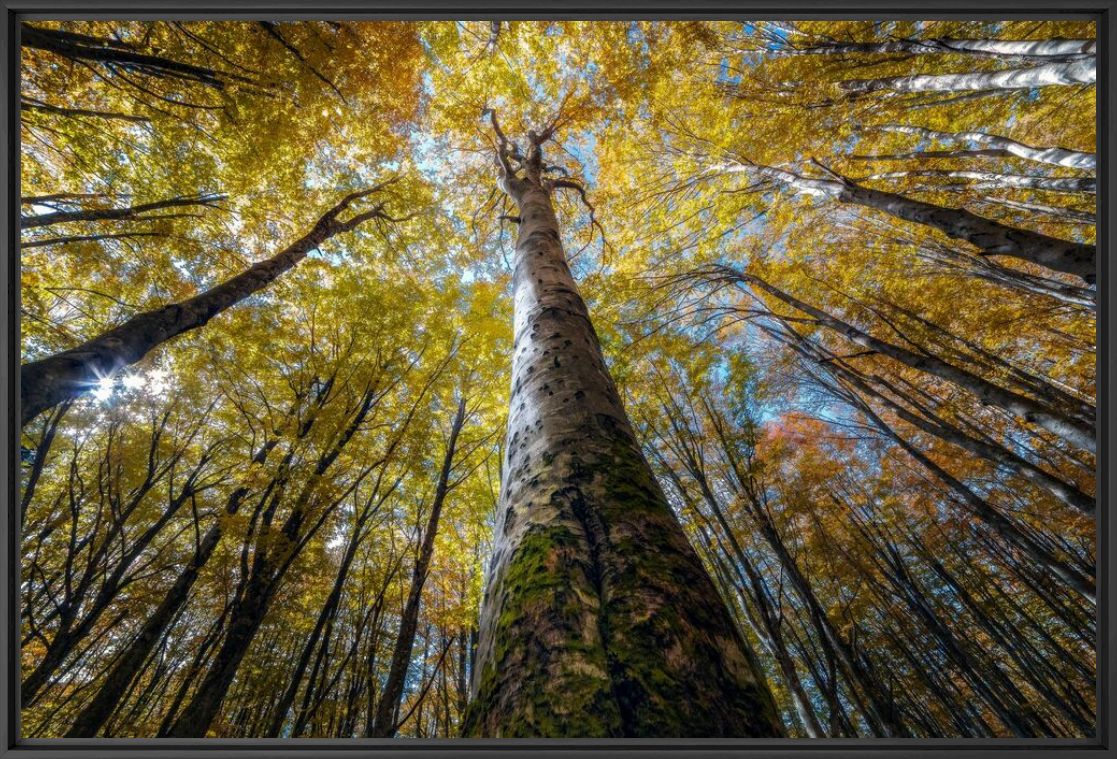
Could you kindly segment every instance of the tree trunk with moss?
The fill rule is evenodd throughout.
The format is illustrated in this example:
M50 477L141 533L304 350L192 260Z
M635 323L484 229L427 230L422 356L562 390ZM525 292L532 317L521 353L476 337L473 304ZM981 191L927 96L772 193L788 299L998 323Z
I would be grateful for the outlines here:
M783 734L774 702L753 655L676 518L641 451L606 366L596 334L565 258L551 196L556 187L581 188L568 180L547 180L540 147L551 135L531 133L526 159L506 140L493 120L501 144L502 185L521 212L514 275L515 320L512 394L494 552L483 609L472 699L463 727L467 736L518 737L666 737L777 736Z

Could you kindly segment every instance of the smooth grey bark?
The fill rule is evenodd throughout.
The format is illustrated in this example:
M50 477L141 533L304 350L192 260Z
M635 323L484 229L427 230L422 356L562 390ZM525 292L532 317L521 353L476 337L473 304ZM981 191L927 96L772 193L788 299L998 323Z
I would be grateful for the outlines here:
M990 205L1001 206L1017 211L1025 211L1053 217L1056 221L1060 221L1078 224L1096 224L1096 214L1093 212L1055 206L1032 202L1021 201L1008 198L994 197L982 198L979 202Z
M986 189L1036 189L1052 192L1083 193L1096 194L1096 179L1081 177L1044 177L969 170L944 170L928 169L879 173L863 177L860 181L899 178L926 177L937 177L970 180L976 183L975 187Z
M985 145L1003 151L1008 154L1035 162L1078 169L1096 170L1096 154L1059 147L1033 147L1007 137L974 130L959 132L946 132L906 125L890 124L875 128L879 130L905 134L944 141L966 141Z
M519 208L520 227L514 266L513 382L493 558L489 568L471 702L464 721L465 736L532 737L776 736L782 734L776 707L753 654L670 507L641 450L606 365L589 314L566 261L551 195L558 181L545 178L541 147L554 128L530 134L526 156L505 140L495 121L504 189Z
M983 256L1008 256L1031 262L1055 271L1076 275L1089 285L1096 281L1096 246L1065 240L1003 224L962 209L941 206L889 192L868 188L831 172L835 178L814 178L771 167L745 163L715 165L711 170L733 173L751 173L774 180L799 192L826 197L876 210L904 220L934 228L951 238L967 241Z
M1096 40L1073 39L1021 40L934 38L908 38L876 43L835 42L778 51L800 55L854 54L881 54L904 53L918 54L951 53L1018 58L1072 58L1096 55Z
M345 221L337 218L353 202L383 188L382 184L368 190L350 194L321 217L311 231L270 258L258 262L239 274L189 299L135 315L123 323L75 347L21 366L20 387L21 426L25 425L43 411L65 400L77 397L96 385L101 378L113 376L119 369L139 361L153 349L169 339L202 326L215 316L263 288L297 264L312 250L329 238L347 231L372 218L392 220L384 211L382 203Z
M899 153L852 155L848 157L852 160L875 161L921 160L965 158L1003 158L1013 156L1008 151L994 148L978 149L926 150Z
M861 94L880 92L949 92L1030 89L1038 87L1057 85L1088 85L1096 83L1096 67L1093 57L1069 62L1051 62L1031 67L997 71L931 75L918 75L841 81L839 85L846 93Z

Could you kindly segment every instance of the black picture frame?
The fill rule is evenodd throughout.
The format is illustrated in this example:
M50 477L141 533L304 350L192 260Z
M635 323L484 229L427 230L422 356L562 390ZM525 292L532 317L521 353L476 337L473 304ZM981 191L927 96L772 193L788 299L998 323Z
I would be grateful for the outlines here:
M0 42L3 57L0 126L5 144L0 192L3 226L0 259L2 392L0 414L6 425L0 444L0 476L4 519L0 555L0 586L4 590L0 627L0 759L86 759L120 757L239 759L354 758L363 757L507 756L586 757L683 756L704 759L741 755L757 759L827 758L870 756L874 759L927 758L977 759L1070 756L1094 759L1117 759L1113 736L1117 715L1113 699L1117 668L1113 654L1117 607L1113 554L1117 541L1110 459L1115 410L1107 401L1117 397L1116 323L1112 302L1112 232L1117 219L1117 196L1111 191L1117 126L1117 66L1112 49L1117 39L1117 0L784 0L354 0L149 0L0 0L3 15ZM23 20L101 18L156 19L469 19L733 19L994 18L998 20L1050 18L1093 20L1097 23L1099 83L1097 89L1098 215L1098 389L1099 428L1097 536L1098 554L1097 732L1091 739L444 739L20 739L18 616L19 478L19 223L19 28Z

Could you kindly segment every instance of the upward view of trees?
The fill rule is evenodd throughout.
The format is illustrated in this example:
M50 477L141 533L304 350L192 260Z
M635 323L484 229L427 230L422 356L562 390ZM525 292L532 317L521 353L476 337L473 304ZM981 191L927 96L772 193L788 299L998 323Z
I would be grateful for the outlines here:
M1096 312L1097 308L1095 26L1082 21L678 22L260 22L28 21L21 29L21 706L24 737L1084 737L1096 731Z

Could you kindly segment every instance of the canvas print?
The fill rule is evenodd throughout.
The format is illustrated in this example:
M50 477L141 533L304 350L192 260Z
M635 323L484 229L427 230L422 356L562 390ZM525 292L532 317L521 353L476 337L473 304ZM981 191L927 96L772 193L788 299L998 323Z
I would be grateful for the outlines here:
M409 20L32 20L21 25L21 290L20 706L23 738L1084 738L1096 733L1096 26L1079 20L617 21Z

